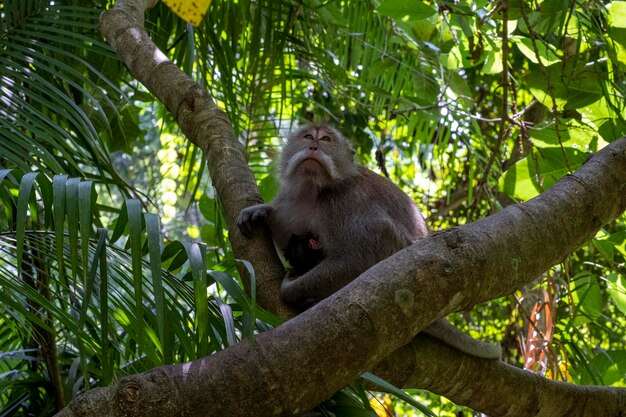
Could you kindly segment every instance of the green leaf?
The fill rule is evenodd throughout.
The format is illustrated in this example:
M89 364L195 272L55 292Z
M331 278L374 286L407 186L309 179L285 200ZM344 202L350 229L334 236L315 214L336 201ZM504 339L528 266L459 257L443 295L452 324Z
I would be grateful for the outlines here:
M611 23L613 27L622 28L626 28L626 1L615 1L605 6L609 14Z
M165 297L163 285L162 270L161 262L162 242L159 218L156 214L150 213L145 213L144 216L149 252L149 258L152 281L152 291L154 298L156 313L156 317L158 328L158 336L165 363L171 363L173 359L173 353L168 345L167 331L169 330L169 324L165 307Z
M203 193L200 198L198 203L198 207L200 212L207 221L214 224L216 220L216 200L209 197L204 193Z
M626 375L626 351L622 350L611 350L607 351L602 351L592 358L588 365L590 371L599 373L602 379L601 383L604 385L612 385L620 381L624 381L624 375ZM588 372L582 374L582 377L580 383L585 385L597 383L592 379Z
M195 310L196 315L194 325L198 342L198 357L202 357L209 354L208 334L208 329L210 325L207 307L207 295L208 283L205 262L205 245L194 242L185 242L184 244L189 261L189 264L193 279Z
M570 290L577 309L574 324L579 325L595 321L601 316L604 304L600 288L595 277L588 272L582 272L573 277L570 283Z
M412 397L404 392L402 389L398 388L379 377L375 375L368 372L365 372L360 376L364 379L382 388L386 391L405 401L418 409L423 413L428 416L437 417L429 408L417 401Z
M68 180L67 175L55 175L53 179L53 210L54 222L55 240L57 261L59 262L59 278L61 283L65 283L65 258L63 255L64 240L65 240L64 226L66 214L66 184Z
M17 245L17 274L20 278L23 265L24 245L29 203L32 194L34 181L39 173L35 172L26 174L21 178L17 206L17 213L16 217L17 223L16 227L17 229L16 235Z
M594 239L592 242L594 246L602 255L606 257L609 262L613 262L614 254L614 245L610 242L604 239Z
M528 200L536 196L550 187L563 176L576 169L586 160L586 153L574 148L567 148L553 147L537 149L537 152L520 161L508 169L500 179L498 185L500 190L515 198L522 200Z
M259 192L265 201L271 201L276 195L278 191L279 185L277 179L271 175L266 175L259 183Z
M423 20L435 14L436 10L431 6L419 0L413 0L409 1L405 0L387 0L382 3L378 9L378 11L381 15L391 17L398 20L405 21Z
M536 39L535 44L537 51L536 53L535 50L532 39L520 36L512 36L511 40L528 59L535 64L541 63L544 66L548 66L560 62L561 58L556 53L554 47L540 40Z
M144 351L146 347L145 338L145 320L143 314L143 287L142 264L142 223L141 204L139 200L135 199L128 199L126 202L126 210L128 218L130 251L132 259L133 291L134 299L134 320L137 342L141 351Z
M538 101L550 109L554 108L553 98L558 110L577 109L589 105L599 100L603 95L602 81L607 78L607 74L581 63L575 64L568 61L565 65L557 64L542 68L532 64L526 80L532 93Z
M236 332L235 323L232 308L226 303L218 299L215 300L219 307L224 323L227 339L226 337L227 342L226 346L232 346L238 343L238 338Z
M610 284L608 285L607 290L609 295L618 309L624 314L626 314L626 280L624 276L615 272L608 274L607 279Z
M88 270L87 266L89 262L89 238L91 237L92 221L92 209L95 197L92 181L81 181L78 185L78 206L80 221L81 253L81 257L83 268L83 284L87 284L87 276Z
M561 146L588 151L594 151L592 146L598 137L597 131L591 127L582 124L575 120L569 120L560 122L557 133L557 125L552 121L538 124L528 130L530 136L533 140L533 145L537 147L546 148Z
M502 62L502 54L500 49L495 51L490 51L485 54L485 61L483 65L482 71L486 74L497 74L501 73L503 69Z

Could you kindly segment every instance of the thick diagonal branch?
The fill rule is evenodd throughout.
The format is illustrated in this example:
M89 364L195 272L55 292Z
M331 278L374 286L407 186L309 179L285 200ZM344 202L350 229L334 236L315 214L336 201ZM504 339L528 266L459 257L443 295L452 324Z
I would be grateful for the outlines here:
M372 372L399 386L419 387L444 396L456 403L466 405L493 417L534 417L538 416L561 417L579 417L618 416L623 415L626 409L626 390L622 388L591 386L582 386L550 380L530 372L519 369L500 361L482 360L468 355L464 355L428 336L420 334L410 343L399 349L378 365ZM449 378L441 378L445 375L452 376L455 383L450 383Z
M294 314L281 300L279 294L280 284L284 271L275 251L270 234L260 230L250 239L245 239L239 232L235 223L236 216L244 207L262 202L252 172L248 166L244 147L237 139L227 115L217 107L211 96L164 55L150 39L144 27L143 17L146 8L157 2L153 0L123 0L116 2L115 6L101 15L99 29L135 78L160 100L174 116L186 137L204 152L212 181L215 186L229 226L229 238L237 258L249 260L255 266L257 273L257 297L259 304L271 309L277 314L285 316Z
M387 357L387 365L408 362L397 350L411 341L417 332L430 322L452 311L509 293L562 259L578 245L593 236L602 225L614 218L626 208L626 144L622 139L591 160L576 174L568 177L538 198L524 205L511 206L499 214L462 227L439 233L397 254L369 270L347 287L314 308L272 331L256 336L254 350L244 343L219 353L187 364L165 367L123 379L113 387L92 391L74 402L61 415L120 416L294 415L318 403ZM142 19L144 0L126 0L102 16L101 29L133 74L173 112L187 137L205 152L211 174L230 225L242 207L258 200L254 179L246 165L243 148L237 141L223 112L219 111L209 96L159 52L144 32ZM269 237L246 241L231 226L231 241L236 255L251 260L257 269L278 282L282 274L277 259L266 261L268 254L274 253ZM503 398L497 396L499 382L486 385L483 402L476 402L476 409L494 410L493 404ZM265 284L259 298L266 306L278 305L278 285ZM438 369L434 362L420 365L424 375L433 375ZM467 396L456 396L450 388L446 393L474 405ZM469 382L456 375L457 382Z

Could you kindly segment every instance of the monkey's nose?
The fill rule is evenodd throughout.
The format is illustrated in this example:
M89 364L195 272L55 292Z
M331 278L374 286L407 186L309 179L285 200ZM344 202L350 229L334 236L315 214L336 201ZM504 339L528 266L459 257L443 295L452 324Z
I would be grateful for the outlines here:
M309 148L309 150L315 151L317 150L317 146L315 145L310 145Z

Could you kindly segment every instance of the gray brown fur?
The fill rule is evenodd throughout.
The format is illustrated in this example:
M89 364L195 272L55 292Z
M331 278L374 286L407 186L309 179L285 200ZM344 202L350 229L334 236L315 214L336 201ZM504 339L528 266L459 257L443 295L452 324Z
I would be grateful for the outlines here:
M354 162L354 151L349 141L333 128L325 125L308 125L296 130L290 137L281 155L281 186L278 194L270 205L257 205L242 210L237 221L243 234L249 236L255 223L263 221L269 226L277 246L288 253L290 239L294 236L314 236L323 250L323 255L318 262L310 262L311 267L299 276L286 274L281 287L281 294L286 303L301 309L305 309L336 292L372 266L405 247L428 235L428 229L424 219L412 199L387 179ZM426 331L461 350L476 356L490 358L500 357L499 347L476 341L444 322L434 322Z

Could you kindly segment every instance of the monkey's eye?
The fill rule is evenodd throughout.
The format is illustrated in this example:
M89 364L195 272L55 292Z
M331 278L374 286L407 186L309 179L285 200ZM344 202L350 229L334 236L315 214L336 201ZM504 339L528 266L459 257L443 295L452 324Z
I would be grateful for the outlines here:
M307 134L303 137L308 140L312 140L314 139L312 135L311 134Z
M319 139L322 141L326 141L329 142L331 140L329 136L323 136Z

